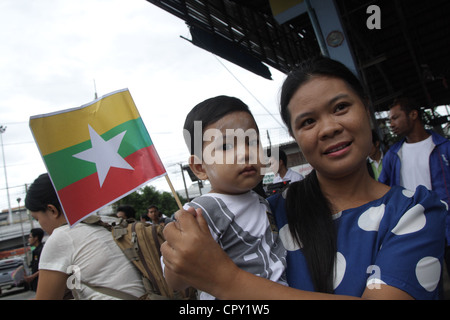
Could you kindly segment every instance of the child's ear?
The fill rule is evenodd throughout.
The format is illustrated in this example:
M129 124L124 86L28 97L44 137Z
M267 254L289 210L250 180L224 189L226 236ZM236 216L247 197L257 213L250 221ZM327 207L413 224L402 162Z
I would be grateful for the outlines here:
M188 163L189 161L189 166L192 171L200 180L204 180L208 179L208 177L204 169L202 161L196 156L195 155L191 155L189 158Z

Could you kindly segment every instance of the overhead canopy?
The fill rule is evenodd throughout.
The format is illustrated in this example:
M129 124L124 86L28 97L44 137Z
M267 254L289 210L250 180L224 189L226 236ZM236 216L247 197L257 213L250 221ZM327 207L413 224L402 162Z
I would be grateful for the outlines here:
M338 0L337 2L353 48L355 58L368 89L376 110L385 110L394 97L404 95L414 98L424 107L431 107L439 105L450 104L450 89L446 81L450 78L450 1L444 0L410 0L406 1L390 0L367 1L366 5L359 0ZM364 27L368 16L366 12L368 4L377 4L381 9L381 30L370 30Z
M245 0L241 1L221 0L146 0L153 4L184 20L193 32L195 37L197 30L201 30L224 43L228 43L230 47L239 48L239 52L235 51L235 56L243 52L268 65L285 73L289 72L300 60L321 54L308 16L303 15L294 19L292 23L279 25L273 17L268 0ZM214 52L214 47L207 51Z
M347 39L351 46L356 65L373 103L375 111L387 110L389 103L396 97L403 95L409 96L417 100L420 105L427 108L450 103L450 90L447 82L450 77L450 0L373 0L369 1L353 0L335 0ZM268 0L146 0L184 20L191 29L193 43L266 78L270 77L263 63L285 73L290 72L299 62L321 54L313 27L307 13L302 14L280 24L274 19L272 10ZM381 29L370 30L367 26L368 13L367 8L371 5L377 5L381 10ZM208 44L207 40L214 44Z
M197 46L213 53L248 70L267 79L272 79L269 68L263 64L260 60L256 58L246 51L240 48L239 44L229 41L222 37L203 30L203 29L192 26L190 30L192 37L192 43Z

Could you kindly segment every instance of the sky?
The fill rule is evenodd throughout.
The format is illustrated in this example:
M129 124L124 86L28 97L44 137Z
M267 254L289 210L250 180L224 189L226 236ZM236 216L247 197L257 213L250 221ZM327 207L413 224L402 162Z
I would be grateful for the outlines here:
M180 37L191 39L189 30L185 22L144 0L80 0L76 1L46 0L1 0L0 8L0 126L6 126L6 131L2 134L5 164L0 158L0 210L8 208L5 168L11 206L17 207L17 197L25 198L25 185L30 185L39 174L47 172L29 127L30 116L58 111L81 106L94 100L96 91L99 97L120 89L128 88L139 111L161 159L176 190L184 189L180 164L187 164L188 152L183 140L182 129L186 115L194 105L208 98L222 94L237 97L249 105L259 127L263 145L268 146L267 131L273 144L289 141L289 136L280 119L278 111L279 91L285 75L270 67L273 80L267 80L215 56L193 45ZM163 177L148 184L162 191L171 191ZM188 187L191 182L186 174Z

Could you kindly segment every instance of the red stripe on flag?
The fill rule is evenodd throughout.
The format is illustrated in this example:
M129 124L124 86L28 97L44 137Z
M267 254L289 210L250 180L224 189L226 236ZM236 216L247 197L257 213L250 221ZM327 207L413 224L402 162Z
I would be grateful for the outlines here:
M93 174L74 183L58 191L58 195L69 223L71 226L89 214L98 210L105 205L118 200L125 195L154 178L162 175L166 172L153 145L149 147L141 149L125 158L125 159L135 170L130 170L111 167L101 189L99 184L98 173Z

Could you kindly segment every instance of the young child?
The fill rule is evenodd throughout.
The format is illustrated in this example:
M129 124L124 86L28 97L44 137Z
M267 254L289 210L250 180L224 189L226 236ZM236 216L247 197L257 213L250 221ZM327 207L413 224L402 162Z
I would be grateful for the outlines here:
M196 198L191 202L185 205L185 209L192 207L196 209L200 208L214 238L237 265L246 271L271 280L286 284L284 273L286 262L285 257L286 253L274 225L270 223L270 208L266 200L252 190L262 180L264 167L260 158L261 152L258 127L247 105L237 98L224 96L218 96L204 101L195 106L187 116L184 127L185 139L191 154L189 161L190 168L199 179L210 181L211 189L209 193ZM202 292L199 299L214 299L212 295ZM167 276L169 283L174 286L174 279Z

